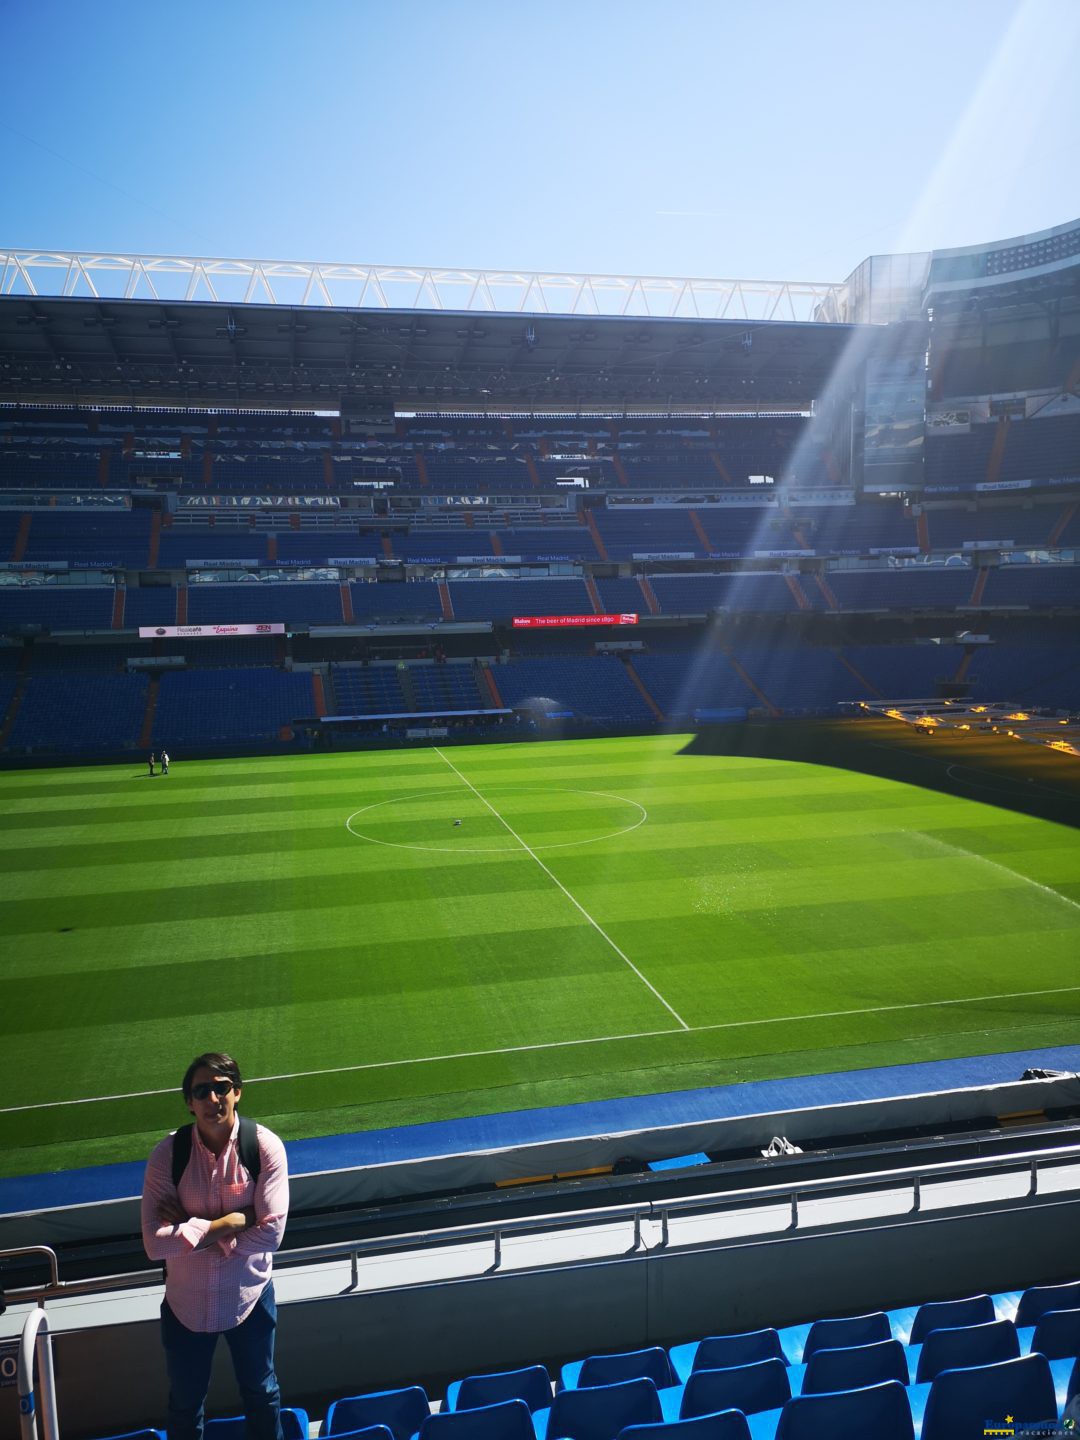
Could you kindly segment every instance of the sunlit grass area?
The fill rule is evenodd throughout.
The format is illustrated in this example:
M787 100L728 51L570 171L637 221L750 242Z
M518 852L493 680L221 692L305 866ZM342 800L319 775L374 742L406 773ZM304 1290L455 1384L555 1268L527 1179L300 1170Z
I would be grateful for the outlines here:
M183 1115L175 1090L187 1061L204 1049L234 1052L250 1080L244 1107L288 1138L739 1081L1075 1041L1080 1005L1080 832L1014 811L823 764L695 753L687 735L175 764L168 778L121 766L12 773L0 777L0 844L3 854L0 1159L5 1174L137 1158Z

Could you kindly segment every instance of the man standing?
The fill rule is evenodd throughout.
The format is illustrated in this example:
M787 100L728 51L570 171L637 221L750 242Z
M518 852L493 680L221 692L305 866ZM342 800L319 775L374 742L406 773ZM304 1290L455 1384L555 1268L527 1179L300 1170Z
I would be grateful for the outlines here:
M167 752L163 750L160 757L161 765L161 771L162 775L167 775L169 772L169 757Z
M155 775L155 757L154 753L151 753L148 760L150 778Z
M195 1122L160 1141L148 1160L142 1196L143 1245L150 1260L167 1262L166 1291L160 1314L169 1382L167 1440L202 1440L204 1408L214 1350L221 1334L229 1345L251 1440L282 1440L279 1391L274 1366L276 1314L271 1258L281 1243L289 1201L286 1154L281 1140L265 1127L239 1118L237 1107L243 1089L238 1064L226 1054L207 1053L192 1061L181 1084L184 1100Z

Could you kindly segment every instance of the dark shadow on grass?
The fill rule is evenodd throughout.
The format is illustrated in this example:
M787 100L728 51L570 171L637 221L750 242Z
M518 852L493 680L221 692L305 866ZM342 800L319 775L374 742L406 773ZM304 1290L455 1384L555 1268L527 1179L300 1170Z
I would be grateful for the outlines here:
M890 720L868 717L848 720L750 722L702 727L681 753L685 755L725 755L788 761L854 771L994 806L1080 829L1080 766L1075 759L1039 746L1029 745L993 735L937 733L929 736L917 735L910 727Z

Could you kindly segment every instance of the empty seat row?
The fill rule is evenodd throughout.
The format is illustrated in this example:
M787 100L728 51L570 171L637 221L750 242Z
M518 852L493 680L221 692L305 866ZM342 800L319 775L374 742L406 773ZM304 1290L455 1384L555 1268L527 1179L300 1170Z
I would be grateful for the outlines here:
M982 1435L997 1415L1003 1425L1057 1425L1067 1411L1070 1422L1080 1407L1080 1281L995 1296L985 1294L884 1312L708 1337L664 1350L658 1347L618 1354L596 1355L563 1365L554 1388L544 1365L467 1377L450 1385L437 1415L420 1385L350 1396L332 1402L317 1433L341 1440L512 1440L814 1440L827 1436L889 1440L960 1440ZM208 1422L206 1440L239 1440L241 1420ZM306 1413L282 1411L286 1438L309 1434ZM138 1440L149 1440L157 1431L138 1432Z

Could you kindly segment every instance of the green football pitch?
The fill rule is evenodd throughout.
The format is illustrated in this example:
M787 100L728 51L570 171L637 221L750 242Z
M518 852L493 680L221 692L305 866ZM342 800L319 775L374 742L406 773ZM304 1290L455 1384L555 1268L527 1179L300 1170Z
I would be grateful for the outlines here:
M1080 831L1042 818L838 766L702 752L690 736L672 736L175 763L171 775L150 779L143 765L28 771L0 775L0 844L3 848L0 1173L16 1174L138 1158L185 1114L176 1087L189 1058L206 1049L234 1052L250 1080L244 1106L287 1139L755 1079L1075 1042L1080 1008Z

